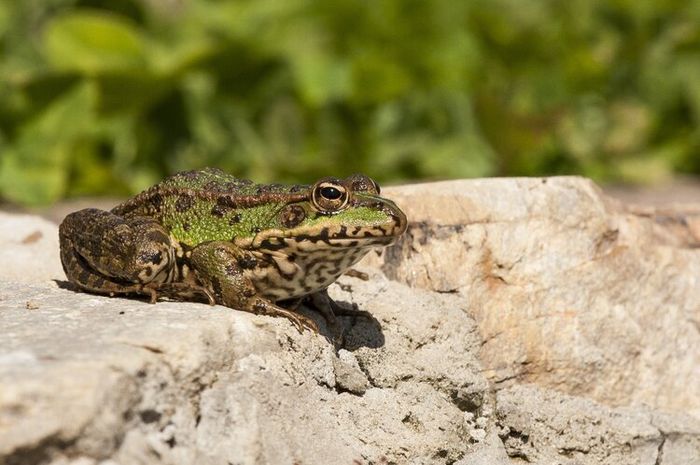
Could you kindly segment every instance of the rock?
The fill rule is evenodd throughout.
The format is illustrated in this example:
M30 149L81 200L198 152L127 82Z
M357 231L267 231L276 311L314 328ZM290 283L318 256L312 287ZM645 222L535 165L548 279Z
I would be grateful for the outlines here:
M337 389L346 391L358 395L363 395L370 386L369 381L366 376L362 371L357 360L351 352L341 349L338 353L338 357L332 359L335 377L335 385Z
M469 314L475 318L483 343L479 357L488 378L500 388L516 383L532 383L575 395L583 395L612 406L644 405L700 415L700 244L695 226L700 220L700 210L675 211L651 208L629 208L604 196L591 181L575 177L536 179L489 179L445 182L398 187L384 190L405 210L410 221L408 232L397 246L367 258L364 265L380 267L389 277L415 287L459 295Z
M642 403L693 412L697 373L697 250L685 228L690 217L631 211L603 197L587 180L565 178L546 180L488 180L406 187L391 191L413 220L406 240L382 254L373 254L362 267L369 281L346 276L330 289L333 298L369 312L372 317L343 317L344 345L334 348L320 315L303 309L322 326L322 334L298 333L287 320L252 315L218 306L179 302L148 303L137 299L111 298L73 292L62 281L55 226L35 217L0 214L0 236L6 265L0 275L0 465L33 464L68 465L319 463L504 465L520 463L576 465L646 463L663 465L700 464L700 428L696 417L645 407Z
M31 215L22 215L5 213L0 211L0 261L3 265L0 269L0 280L7 280L23 282L34 282L38 280L65 279L58 254L58 234L56 226L50 222Z
M652 415L652 423L654 427L658 428L662 436L662 440L658 450L658 463L665 465L700 465L700 422L697 418L681 415L669 415L668 413L654 412Z
M496 433L492 432L481 441L477 442L471 452L454 464L456 465L510 465L513 463L508 456L503 443Z
M499 435L505 445L509 457L517 457L528 463L545 465L555 463L563 465L610 464L669 465L700 465L700 448L698 432L700 420L677 416L669 417L675 426L659 428L654 414L643 409L632 409L627 407L613 408L606 407L589 400L565 395L535 387L520 385L500 390L497 395L496 421L500 429Z

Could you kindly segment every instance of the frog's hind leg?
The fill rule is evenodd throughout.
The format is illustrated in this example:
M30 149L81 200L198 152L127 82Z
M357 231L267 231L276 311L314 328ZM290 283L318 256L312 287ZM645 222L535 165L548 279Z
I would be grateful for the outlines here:
M144 217L124 218L103 210L93 209L85 209L68 215L60 225L59 232L62 265L69 281L83 290L91 292L112 295L116 294L135 293L150 296L152 303L157 297L157 291L160 286L173 280L177 271L175 260L175 251L164 228L153 219Z

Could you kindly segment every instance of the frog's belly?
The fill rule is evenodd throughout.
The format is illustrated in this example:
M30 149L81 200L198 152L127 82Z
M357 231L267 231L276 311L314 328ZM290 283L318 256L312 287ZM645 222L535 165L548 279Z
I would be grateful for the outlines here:
M369 250L368 248L357 248L350 250L326 250L301 256L296 254L293 259L286 255L261 254L259 262L260 266L248 271L248 275L253 282L260 295L274 301L300 297L307 295L326 288L349 268L360 260Z

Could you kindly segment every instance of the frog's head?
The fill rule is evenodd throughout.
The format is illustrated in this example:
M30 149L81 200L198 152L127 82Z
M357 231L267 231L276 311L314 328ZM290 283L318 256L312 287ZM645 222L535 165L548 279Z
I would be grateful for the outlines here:
M406 230L407 222L405 214L392 201L380 196L380 187L370 178L359 173L344 179L332 178L323 178L295 195L290 195L286 202L276 211L273 227L259 232L253 240L251 248L271 252L295 247L299 252L332 249L366 249L370 247L390 245Z

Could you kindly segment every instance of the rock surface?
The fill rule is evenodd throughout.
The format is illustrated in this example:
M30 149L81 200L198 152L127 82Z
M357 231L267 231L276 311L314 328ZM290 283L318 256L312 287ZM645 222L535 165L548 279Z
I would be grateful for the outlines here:
M684 210L665 210L661 208L628 208L605 197L591 181L574 177L538 179L493 179L447 182L409 186L385 190L405 210L411 223L402 243L367 261L382 268L389 277L415 287L459 295L476 322L483 340L480 359L490 380L500 386L528 382L576 395L583 395L610 405L646 405L700 415L700 230L700 206L687 205Z
M0 464L105 465L156 464L404 464L507 465L526 462L543 465L606 464L700 465L700 421L697 417L641 406L642 401L652 406L693 412L698 374L698 285L698 256L687 221L668 221L629 212L600 196L592 184L573 177L546 180L489 180L402 187L390 191L413 220L407 238L395 248L369 258L361 269L370 275L369 282L346 276L330 292L339 302L355 303L375 318L344 318L345 343L337 349L322 335L298 334L289 322L200 304L165 301L152 306L142 301L80 294L63 288L55 226L37 218L0 213L0 246L4 265L0 275ZM644 273L627 288L622 277ZM527 293L546 282L550 287Z
M56 278L65 279L58 255L58 245L57 228L55 224L35 216L23 214L8 214L0 211L0 265L0 279L29 283Z
M666 416L643 409L623 407L607 409L587 399L572 397L530 386L513 386L497 392L496 424L500 429L499 433L509 457L518 457L529 463L544 464L637 464L642 465L679 464L700 465L700 423L693 417Z
M423 456L428 464L457 460L467 451L470 439L485 427L469 409L476 410L488 388L474 357L478 343L473 322L461 309L455 296L435 296L375 277L370 284L348 278L345 284L356 288L353 298L381 321L348 321L347 345L338 355L325 338L307 333L300 335L285 321L199 304L161 303L153 306L143 302L83 295L56 288L3 283L0 287L3 296L0 319L3 331L0 360L0 454L9 465L37 459L82 456L98 460L112 459L120 463L318 463L378 463L383 456L400 461ZM412 302L402 309L395 305L396 299Z

